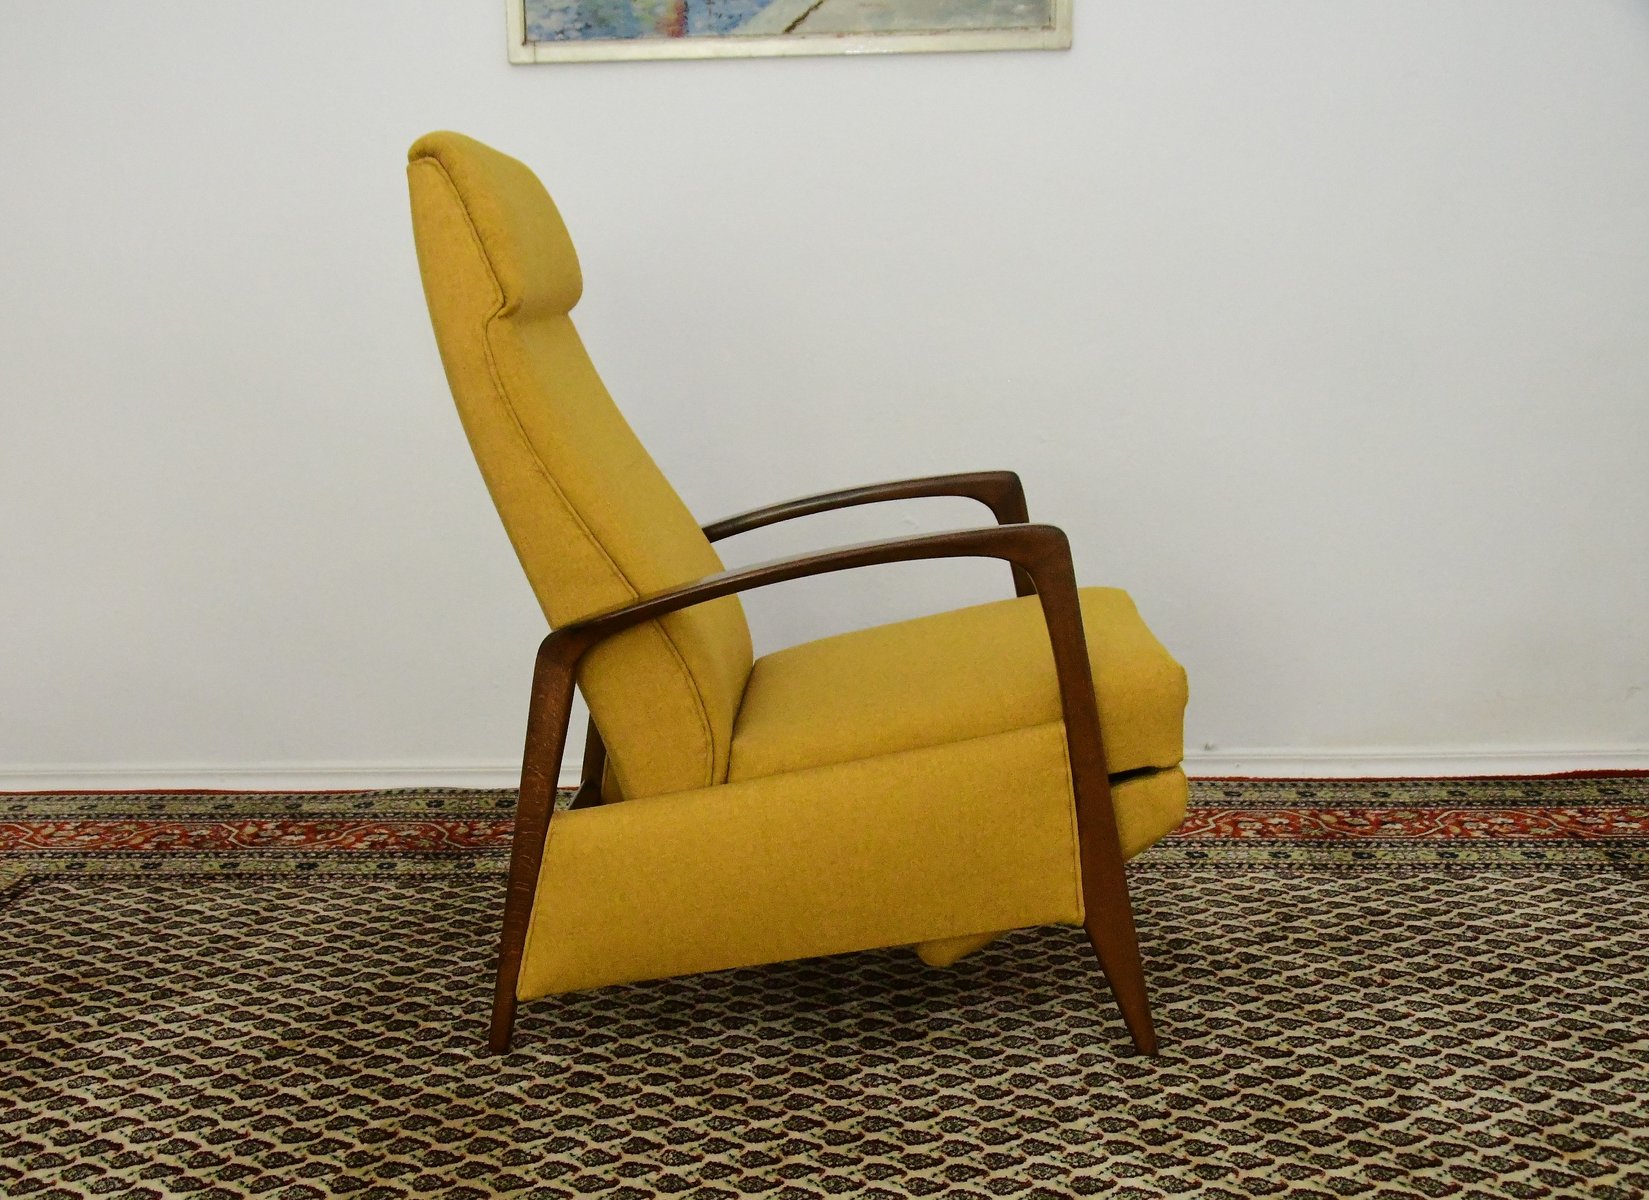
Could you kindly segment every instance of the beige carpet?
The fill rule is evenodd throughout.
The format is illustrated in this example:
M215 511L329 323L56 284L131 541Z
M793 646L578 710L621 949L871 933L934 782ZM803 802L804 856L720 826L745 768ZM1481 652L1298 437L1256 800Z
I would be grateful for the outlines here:
M22 1197L771 1196L1604 1197L1649 1196L1649 878L1639 826L1649 817L1643 780L1458 785L1200 785L1191 834L1146 857L1132 877L1165 1054L1134 1059L1078 930L1021 932L950 972L930 972L904 952L879 952L585 994L526 1005L515 1054L496 1060L480 1050L501 884L497 793L407 793L322 797L0 798L0 845L30 872L0 894L0 1195Z

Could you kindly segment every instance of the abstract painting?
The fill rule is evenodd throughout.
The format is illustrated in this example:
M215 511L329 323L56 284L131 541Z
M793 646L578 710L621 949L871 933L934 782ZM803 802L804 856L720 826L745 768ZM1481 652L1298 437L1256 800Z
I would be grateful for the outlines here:
M523 63L602 59L739 57L782 55L1017 49L1064 49L1071 44L1072 0L508 0L511 61Z

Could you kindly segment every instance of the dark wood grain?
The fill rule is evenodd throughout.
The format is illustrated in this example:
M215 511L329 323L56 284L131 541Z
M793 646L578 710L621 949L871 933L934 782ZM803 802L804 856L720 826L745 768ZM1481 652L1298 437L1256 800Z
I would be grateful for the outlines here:
M496 1052L507 1048L515 1009L515 991L569 717L578 660L603 638L681 609L754 588L832 572L900 562L969 557L1001 558L1022 571L1041 603L1053 651L1068 744L1077 817L1086 930L1138 1050L1154 1054L1156 1046L1106 770L1104 749L1069 545L1064 532L1050 525L1010 524L872 542L725 571L559 627L543 640L536 663L522 781L522 807L513 850L490 1045Z
M1073 567L1067 546L1064 555L1050 555L1030 569L1044 611L1054 655L1064 717L1077 818L1085 932L1107 978L1138 1052L1155 1056L1157 1046L1114 811L1097 704Z
M703 526L705 537L712 542L792 519L869 504L921 498L955 497L976 500L990 509L999 524L1021 524L1030 521L1022 481L1014 471L983 471L924 477L865 485L789 500L722 519ZM1017 596L1032 594L1032 584L1022 568L1015 564L1013 570Z
M916 498L955 497L974 499L988 506L1001 524L1027 522L1022 481L1013 471L987 471L925 477L865 485L780 502L703 525L704 534L711 542L798 517L872 503Z
M547 832L554 808L561 759L563 754L574 691L577 659L553 643L553 633L540 647L534 669L496 980L489 1046L496 1053L509 1048L516 1007L516 990Z

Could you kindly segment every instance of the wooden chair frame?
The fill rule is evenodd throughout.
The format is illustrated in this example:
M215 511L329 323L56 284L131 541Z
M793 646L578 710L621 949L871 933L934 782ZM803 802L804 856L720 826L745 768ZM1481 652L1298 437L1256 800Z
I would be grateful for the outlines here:
M1153 1056L1157 1047L1113 808L1095 694L1068 539L1058 527L1029 524L1021 480L1011 471L949 475L883 483L792 500L707 524L703 531L711 542L797 517L870 503L922 497L954 496L975 499L989 507L999 523L995 526L864 543L718 573L556 629L542 641L535 664L489 1041L494 1053L509 1049L517 1004L515 993L568 730L579 660L599 641L636 625L697 604L768 585L828 573L890 563L961 557L997 558L1012 565L1017 594L1038 596L1048 629L1061 697L1076 811L1085 930L1138 1052ZM605 762L604 745L591 721L575 808L599 803Z

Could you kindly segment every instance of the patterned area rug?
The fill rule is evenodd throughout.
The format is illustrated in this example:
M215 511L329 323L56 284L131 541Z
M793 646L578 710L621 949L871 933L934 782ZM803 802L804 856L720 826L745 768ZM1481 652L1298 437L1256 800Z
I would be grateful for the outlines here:
M1056 928L1014 934L948 972L928 971L906 952L870 953L595 992L525 1005L514 1054L491 1059L481 1049L512 796L447 791L317 795L0 796L0 1194L10 1197L609 1197L1069 1197L1645 1197L1649 1177L1649 779L1383 783L1199 783L1186 829L1133 866L1132 880L1164 1054L1135 1059L1079 930Z

